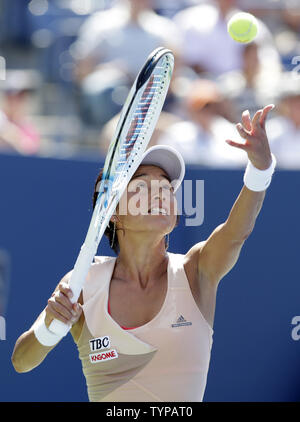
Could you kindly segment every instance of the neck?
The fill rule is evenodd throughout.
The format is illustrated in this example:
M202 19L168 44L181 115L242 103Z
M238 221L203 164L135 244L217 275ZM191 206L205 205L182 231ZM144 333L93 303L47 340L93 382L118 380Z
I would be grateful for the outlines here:
M247 86L252 87L253 87L255 83L256 77L257 72L252 70L253 69L244 69L244 75L247 82Z
M196 114L193 120L197 123L196 124L200 125L205 132L210 132L213 119L211 115L207 114L201 114L199 112L197 116Z
M223 20L225 20L228 14L232 9L232 7L230 7L227 5L220 5L220 15Z
M138 5L135 6L131 5L130 6L129 12L130 20L133 23L138 23L140 15L147 10L150 10L144 7L138 7Z
M3 110L9 120L13 122L17 122L21 120L22 120L22 116L23 114L22 110L21 110L16 107L15 109L7 108L7 110L4 106Z
M138 21L139 16L140 12L131 8L130 11L130 22L135 23L139 22Z
M298 130L300 129L300 121L294 121L296 120L292 121L295 128Z
M137 234L136 232L132 235L126 231L126 236L120 235L118 237L120 248L120 252L117 261L115 276L126 281L136 284L145 289L149 283L158 279L167 270L168 259L165 247L165 239L160 236L149 236L149 233L143 233Z

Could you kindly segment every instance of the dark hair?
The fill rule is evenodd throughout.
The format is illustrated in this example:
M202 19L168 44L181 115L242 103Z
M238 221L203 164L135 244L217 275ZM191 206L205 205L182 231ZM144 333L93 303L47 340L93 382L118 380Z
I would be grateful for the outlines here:
M114 226L110 221L109 223L105 230L104 235L108 238L110 247L117 255L120 251L118 239L117 235L113 235L114 230ZM99 173L97 178L95 182L93 196L92 200L93 202L93 210L95 207L98 195L98 193L96 190L98 183L101 181L103 173L103 168L102 168ZM177 227L179 223L180 217L178 214L175 227ZM114 240L113 242L113 238L114 236Z
M105 230L104 235L108 238L110 247L111 247L116 254L120 253L119 252L119 245L117 235L115 235L113 244L112 245L113 235L113 225L110 221L109 223ZM93 199L92 197L93 203L93 210L95 207L98 195L98 193L96 190L98 183L101 181L103 173L103 168L102 168L99 173L94 186Z

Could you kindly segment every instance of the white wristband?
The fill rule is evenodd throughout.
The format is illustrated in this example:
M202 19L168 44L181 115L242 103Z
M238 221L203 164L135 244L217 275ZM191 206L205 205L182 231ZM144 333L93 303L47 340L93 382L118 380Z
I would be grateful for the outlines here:
M59 342L60 341L62 337L55 334L50 331L45 324L45 312L44 312L42 317L35 323L33 327L35 336L40 343L45 346L52 346Z
M272 154L272 162L269 168L265 170L258 170L249 160L244 174L244 183L247 188L253 191L257 192L266 190L269 186L271 182L272 176L274 172L276 164L276 157Z

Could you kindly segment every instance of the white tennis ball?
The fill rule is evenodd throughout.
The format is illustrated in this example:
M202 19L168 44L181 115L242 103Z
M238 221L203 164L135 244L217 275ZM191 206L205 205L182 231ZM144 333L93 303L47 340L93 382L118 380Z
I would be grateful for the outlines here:
M257 34L258 28L258 23L256 18L252 14L243 12L240 12L233 15L228 22L227 27L228 32L233 39L238 42L243 43L248 43L254 40Z

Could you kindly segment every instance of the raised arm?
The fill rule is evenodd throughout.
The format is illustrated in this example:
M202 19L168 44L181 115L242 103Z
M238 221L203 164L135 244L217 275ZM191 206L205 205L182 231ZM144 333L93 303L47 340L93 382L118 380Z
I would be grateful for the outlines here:
M254 227L256 219L262 206L265 195L266 184L270 181L274 166L268 140L265 129L265 123L268 113L273 109L274 105L270 105L261 110L257 111L252 121L248 111L244 112L242 116L242 123L237 124L238 131L242 138L245 139L245 143L238 143L231 140L225 141L230 145L237 148L242 149L248 154L249 161L252 165L252 170L246 171L244 179L245 183L252 188L245 186L244 185L225 222L217 227L206 241L195 245L188 253L187 257L197 263L197 270L199 280L204 278L215 286L230 271L237 261L242 247L245 241L251 233Z

